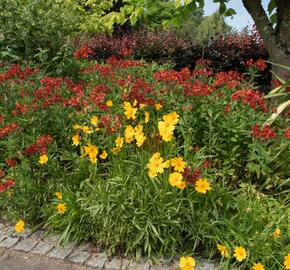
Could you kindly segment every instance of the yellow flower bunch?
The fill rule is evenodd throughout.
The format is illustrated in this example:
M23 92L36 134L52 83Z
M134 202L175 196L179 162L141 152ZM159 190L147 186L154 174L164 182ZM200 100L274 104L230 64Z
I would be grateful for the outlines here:
M146 137L143 132L143 125L139 124L139 125L135 127L134 131L135 131L134 135L136 140L136 145L139 147L141 147L145 141L146 139Z
M172 158L170 161L171 168L172 167L173 167L175 171L179 172L183 172L186 165L186 163L183 159L182 157L174 157L176 158Z
M203 179L201 178L197 180L195 184L195 190L200 193L205 194L206 194L206 192L211 190L211 188L210 184L207 179Z
M168 168L168 162L164 160L161 156L159 152L157 152L152 155L153 156L149 159L149 163L146 165L149 170L148 174L150 178L152 178L156 177L158 173L163 173L165 168Z
M55 192L55 196L56 196L58 200L62 200L63 197L61 192Z
M97 116L92 116L90 122L91 120L91 124L95 126L97 125L99 120Z
M39 163L42 165L46 164L48 161L48 156L45 154L44 154L40 156L39 159Z
M124 133L126 143L130 143L134 140L135 132L134 128L130 125L127 125L125 129L125 135Z
M179 118L179 115L175 112L173 112L163 116L163 121L159 121L158 123L158 127L159 133L161 136L163 140L167 142L172 140L173 138L173 134L175 127L178 122Z
M87 126L84 125L84 126L76 124L77 125L73 125L73 128L76 130L82 130L84 133L89 134L93 133L93 130L92 130ZM93 122L95 121L97 120L93 120Z
M24 221L20 219L17 223L16 222L15 229L16 233L22 233L25 229L25 223Z
M195 270L196 262L194 258L187 256L185 257L181 257L180 260L180 266L181 270Z
M180 189L184 189L186 186L186 184L184 180L183 182L183 177L181 173L177 172L174 172L170 174L169 178L169 182L171 186L176 187Z
M90 144L86 144L88 145L84 146L84 155L83 153L82 157L87 157L89 158L91 162L95 164L97 160L98 148L99 147L95 147L97 146Z
M60 202L57 206L58 213L62 215L66 212L66 208L65 204L61 203Z
M121 150L121 149L123 146L124 142L124 138L122 137L117 137L115 141L116 146L111 150L113 154L118 154Z
M245 248L240 246L238 246L234 248L234 252L233 256L235 257L238 262L241 262L246 259L247 255L247 252Z
M217 248L222 256L225 257L229 257L229 253L226 246L225 246L221 244L217 244Z
M73 141L72 145L77 146L78 146L80 142L80 138L79 135L76 135L72 136L72 141Z
M136 119L137 108L134 108L131 104L130 102L124 102L123 104L123 108L125 111L125 113L124 113L126 117L128 120L131 119L133 120Z

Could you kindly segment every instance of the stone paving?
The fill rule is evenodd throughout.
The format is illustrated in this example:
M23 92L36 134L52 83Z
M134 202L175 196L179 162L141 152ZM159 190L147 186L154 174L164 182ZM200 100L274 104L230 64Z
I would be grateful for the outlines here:
M91 243L87 243L79 245L72 243L66 246L60 246L57 244L58 240L58 236L49 236L45 237L43 231L37 231L32 233L31 230L27 229L22 234L16 234L13 226L5 225L0 222L0 246L1 250L20 252L34 256L40 255L45 257L59 260L76 264L83 267L87 266L87 269L122 270L175 270L179 269L178 262L166 262L162 265L155 265L150 262L138 262L130 260L126 258L117 257L109 258L107 256L100 248L95 246ZM196 270L221 270L223 269L212 263L198 261Z

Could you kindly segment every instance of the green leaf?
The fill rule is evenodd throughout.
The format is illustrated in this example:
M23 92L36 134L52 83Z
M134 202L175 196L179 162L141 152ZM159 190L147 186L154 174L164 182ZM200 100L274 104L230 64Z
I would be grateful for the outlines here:
M271 23L273 24L277 23L277 13L275 13L271 15L270 18Z
M277 6L276 1L275 0L271 0L268 5L268 11L270 15Z
M220 14L224 14L226 10L226 6L224 2L221 2L219 8L219 12Z
M229 17L227 16L232 16L236 14L237 14L235 10L233 8L229 8L229 10L228 8L224 14L224 16Z

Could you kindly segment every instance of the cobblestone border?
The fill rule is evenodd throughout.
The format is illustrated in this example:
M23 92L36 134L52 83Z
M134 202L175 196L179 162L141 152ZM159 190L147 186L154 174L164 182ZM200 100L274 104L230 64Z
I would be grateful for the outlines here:
M30 229L26 229L22 234L16 234L13 226L7 225L0 223L0 248L13 250L35 254L44 256L55 259L67 261L77 264L86 266L97 269L112 270L179 270L178 262L166 262L161 265L155 265L149 261L138 262L119 257L108 258L107 255L96 246L91 243L86 243L78 245L75 243L71 243L66 246L60 246L57 244L58 240L58 236L44 236L44 231L40 230L32 233ZM223 269L213 263L198 261L196 270L221 270Z

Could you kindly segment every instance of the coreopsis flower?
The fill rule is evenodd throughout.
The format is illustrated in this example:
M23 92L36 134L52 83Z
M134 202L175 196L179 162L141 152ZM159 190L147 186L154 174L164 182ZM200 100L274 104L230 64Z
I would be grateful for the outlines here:
M175 171L179 172L183 172L186 165L186 163L183 159L182 157L174 157L176 158L172 158L170 161L170 165L174 168Z
M145 114L145 118L144 122L147 123L149 122L150 116L149 112L146 111Z
M146 135L145 137L143 131L143 127L140 123L139 125L135 127L134 131L135 131L134 135L136 140L136 145L139 147L141 147L145 141L146 139Z
M91 124L95 126L97 125L99 120L97 116L92 116L90 122L91 120Z
M24 221L20 219L15 225L15 230L17 233L21 233L24 232L25 228L25 223Z
M246 259L247 255L247 252L245 248L240 246L238 246L234 248L234 252L233 256L235 257L237 261L241 262Z
M207 179L205 179L199 178L195 183L195 190L200 193L206 194L206 192L211 190L211 188L210 184Z
M106 102L106 106L111 107L113 106L113 104L112 100L109 100Z
M121 151L121 149L117 147L115 147L111 149L111 152L116 155Z
M87 134L91 134L93 131L87 126L81 126L81 130L85 133Z
M178 122L179 118L179 116L176 112L172 112L163 116L163 121L159 121L158 124L158 129L161 136L164 141L171 141L173 138L173 132L175 128L175 126Z
M62 215L66 212L66 208L65 204L61 203L60 202L57 206L58 213Z
M73 144L71 145L78 146L79 144L79 139L80 139L78 135L76 135L72 136L72 138Z
M123 108L125 111L124 115L125 113L125 115L128 120L131 119L133 120L136 119L137 108L135 108L129 103L131 102L124 102L123 104Z
M153 156L149 159L149 163L146 165L149 170L148 174L150 178L152 178L156 177L158 173L163 173L165 168L168 166L167 162L164 162L164 160L161 156L159 152L157 152L152 155Z
M180 189L184 189L186 187L186 183L183 181L183 177L181 173L177 172L174 172L169 175L169 182L171 186L176 187Z
M133 101L133 107L136 107L138 103L136 99Z
M134 128L130 125L128 125L127 127L126 125L125 132L125 139L126 143L131 143L134 139L135 132Z
M219 244L217 244L217 248L222 256L225 257L229 257L229 253L226 246Z
M286 270L289 270L290 268L290 253L288 253L287 256L284 257L284 262L283 263Z
M252 267L252 270L265 270L265 268L263 264L259 262L258 263L254 263Z
M46 164L48 161L48 156L45 154L44 154L40 156L39 159L39 163L42 165Z
M104 149L102 153L100 156L101 159L106 159L108 155L106 151Z
M281 237L281 230L278 228L277 227L273 233L273 237L275 238L277 238Z
M73 129L77 130L82 128L82 126L77 124L75 124L74 126L73 124Z
M56 196L58 200L62 200L63 197L61 192L55 192L55 196Z
M122 137L117 137L115 141L116 147L120 149L123 147L124 142L124 138Z
M160 110L163 106L162 104L159 103L155 104L155 106L156 110Z
M194 258L187 256L185 257L181 257L180 260L180 266L181 270L195 270L196 262Z
M89 158L92 163L96 163L97 159L98 149L95 145L90 144L86 144L88 145L84 146L84 152L83 156L89 157Z

